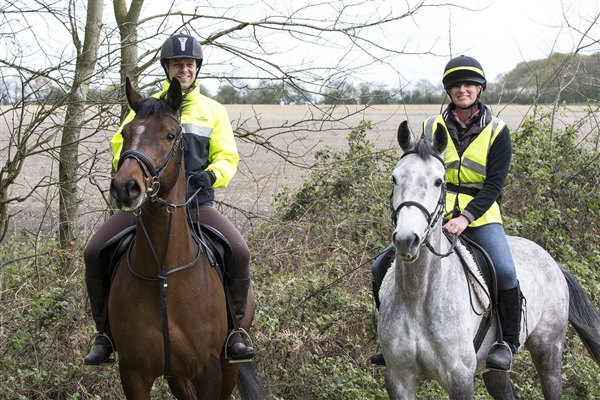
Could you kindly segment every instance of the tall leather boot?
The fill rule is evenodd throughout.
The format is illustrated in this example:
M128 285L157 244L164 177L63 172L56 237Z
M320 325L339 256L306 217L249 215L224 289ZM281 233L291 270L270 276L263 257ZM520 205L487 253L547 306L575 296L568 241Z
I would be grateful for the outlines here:
M250 278L244 280L228 279L227 284L230 294L230 296L238 325L240 328L246 309L247 297L251 282ZM228 329L230 333L234 331L234 332L229 339L227 350L227 358L234 360L250 360L254 358L255 352L253 348L246 345L240 331L235 331L231 317L228 312Z
M97 331L95 340L95 344L92 350L84 359L84 364L89 365L100 365L115 362L111 357L113 352L112 339L110 335L110 330L107 317L104 317L104 308L107 300L106 295L107 294L102 280L93 279L86 277L86 283L92 314Z
M495 343L490 349L485 366L490 369L495 370L510 372L513 362L513 357L517 352L520 345L519 340L521 325L522 303L522 297L519 284L515 287L507 290L500 290L499 314L502 326L503 338L504 341Z
M383 366L386 365L385 360L381 351L378 351L371 356L370 359L371 364ZM379 310L380 305L379 296L379 290L380 288L378 284L375 280L372 281L373 289L373 297L374 297L377 310Z
M372 281L373 289L373 295L377 310L379 310L380 306L379 292L380 292L381 285L386 274L395 258L395 248L391 245L389 245L373 264L372 271L374 276ZM372 355L370 359L371 364L382 366L386 365L384 357L381 351L379 351Z

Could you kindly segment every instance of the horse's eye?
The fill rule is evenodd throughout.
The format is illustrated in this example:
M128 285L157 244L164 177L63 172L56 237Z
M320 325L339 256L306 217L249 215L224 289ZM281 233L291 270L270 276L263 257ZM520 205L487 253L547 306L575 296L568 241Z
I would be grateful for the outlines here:
M176 137L175 134L171 133L169 133L166 138L166 140L171 141L173 141L175 138Z
M438 178L435 183L436 188L437 187L440 187L444 182L445 181L441 178Z
M394 185L395 184L397 183L396 180L395 176L392 175L391 179Z

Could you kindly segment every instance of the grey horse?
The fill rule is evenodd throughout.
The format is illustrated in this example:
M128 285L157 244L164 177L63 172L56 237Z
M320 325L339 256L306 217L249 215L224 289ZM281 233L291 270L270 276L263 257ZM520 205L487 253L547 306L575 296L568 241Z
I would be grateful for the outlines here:
M509 373L485 370L485 360L489 349L496 339L497 326L494 322L477 353L472 343L486 308L476 300L473 287L466 278L461 262L442 232L442 214L445 192L445 170L443 154L447 144L446 132L439 126L431 142L425 139L413 140L405 120L398 129L398 141L404 153L392 174L394 185L392 200L395 218L395 228L392 239L396 252L395 264L390 269L381 288L378 333L386 364L385 375L386 389L391 399L415 399L421 380L436 380L452 399L472 399L474 394L474 375L482 374L488 392L496 399L518 399L517 394L510 380ZM546 399L560 399L562 391L561 365L567 327L570 322L597 363L600 363L600 316L574 278L565 270L540 246L524 238L508 237L522 291L526 301L520 341L530 353Z

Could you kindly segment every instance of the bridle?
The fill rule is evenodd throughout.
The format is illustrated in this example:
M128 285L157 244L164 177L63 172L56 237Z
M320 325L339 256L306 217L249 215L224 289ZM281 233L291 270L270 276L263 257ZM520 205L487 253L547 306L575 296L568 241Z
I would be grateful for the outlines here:
M419 246L425 245L434 255L441 257L446 257L453 253L457 241L458 235L454 234L453 237L450 249L445 253L438 253L429 242L428 238L432 228L436 225L442 216L445 203L446 191L446 182L444 181L440 188L440 195L435 208L432 213L424 206L420 203L415 201L405 201L399 204L396 208L392 208L391 218L394 226L397 226L398 214L403 207L412 206L417 207L426 217L428 225L423 235ZM410 150L403 153L401 159L408 155L418 153L414 150ZM444 160L437 154L433 153L432 156L442 163L445 166Z
M144 176L145 188L146 194L150 197L153 202L158 202L162 204L176 208L181 206L174 205L158 196L160 185L159 179L165 171L171 160L179 149L180 164L183 156L182 135L183 130L178 119L174 115L167 115L179 125L179 131L176 140L166 158L161 165L157 168L145 153L137 150L127 150L121 154L118 164L117 169L119 169L124 161L129 158L135 159L140 166Z

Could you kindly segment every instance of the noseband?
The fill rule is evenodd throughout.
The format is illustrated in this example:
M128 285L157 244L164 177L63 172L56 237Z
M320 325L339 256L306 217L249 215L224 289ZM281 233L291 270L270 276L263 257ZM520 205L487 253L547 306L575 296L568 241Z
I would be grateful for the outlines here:
M420 245L426 245L431 252L436 255L441 257L445 257L451 254L455 248L458 235L455 234L453 238L450 250L446 253L439 253L433 248L428 240L428 237L431 230L438 222L442 215L445 202L446 190L446 183L445 180L441 186L440 195L434 211L430 213L425 206L420 203L413 201L405 201L399 204L392 212L391 216L393 225L397 226L398 214L403 207L412 206L417 207L425 216L428 222L428 226L423 235ZM442 158L434 153L431 155L443 164L445 169L445 164ZM401 157L401 159L410 154L416 154L416 150L411 150L404 153Z
M141 167L145 180L146 191L152 199L154 201L160 200L157 196L160 185L159 180L178 149L180 150L180 160L183 153L183 147L181 146L183 134L182 133L182 128L178 119L175 116L169 115L168 116L179 124L179 134L169 153L163 163L157 168L154 165L147 155L137 150L127 150L121 154L118 164L117 169L119 169L124 161L129 158L135 159Z

